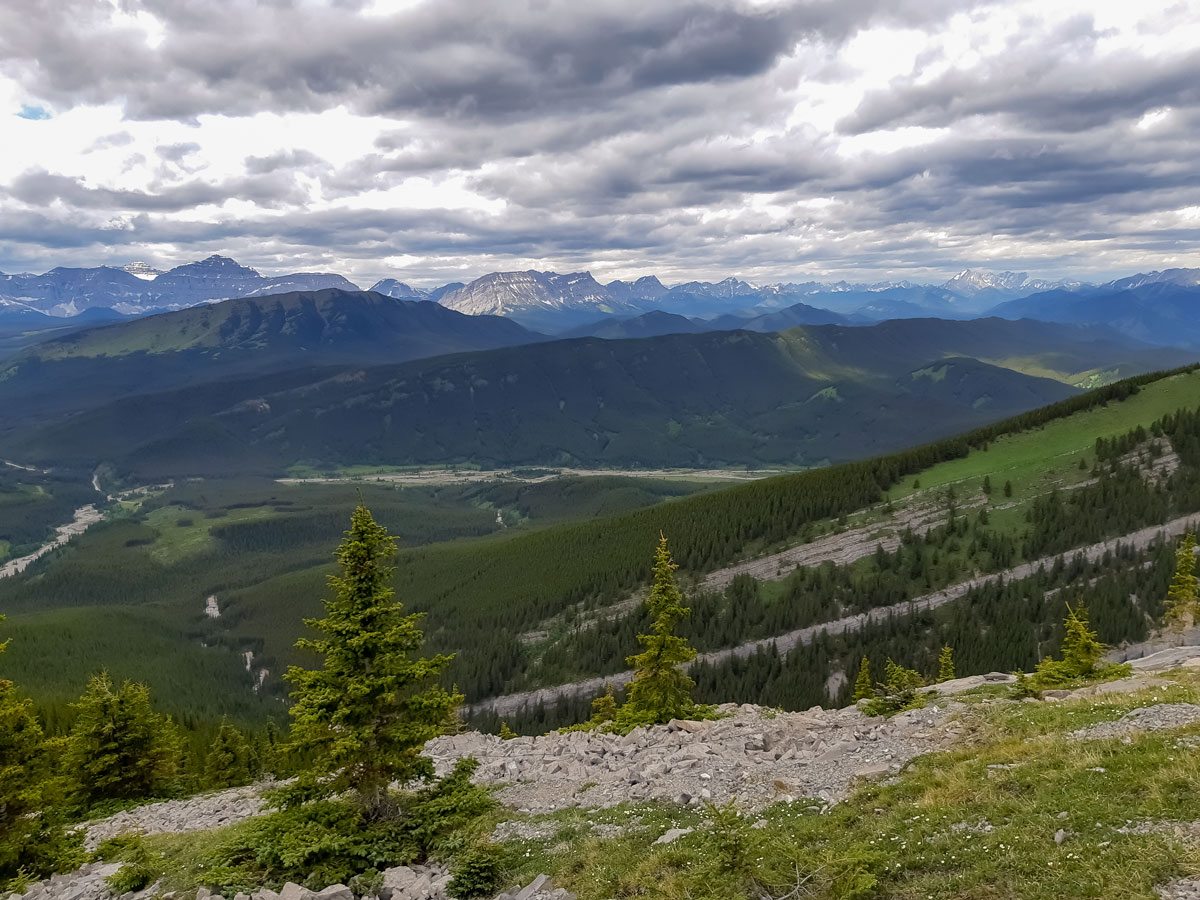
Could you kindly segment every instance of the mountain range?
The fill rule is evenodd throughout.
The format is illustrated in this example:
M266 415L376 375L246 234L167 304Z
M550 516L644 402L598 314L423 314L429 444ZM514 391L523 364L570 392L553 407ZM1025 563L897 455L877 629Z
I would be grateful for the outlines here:
M1200 346L1200 336L1188 326L1181 332L1168 323L1187 317L1200 287L1200 269L1177 269L1139 274L1097 285L1074 281L1049 282L1021 272L990 272L967 269L940 284L914 284L907 281L860 284L845 282L790 282L756 286L732 276L719 282L690 281L669 287L653 275L601 284L588 272L566 273L527 271L489 273L466 284L457 282L426 290L390 277L377 282L369 290L397 299L433 301L463 314L501 316L548 334L658 334L668 321L660 317L626 326L620 323L659 311L677 317L674 324L686 330L772 330L797 324L865 324L897 318L967 319L987 315L1076 323L1107 323L1152 342ZM142 262L124 267L58 268L41 275L0 275L0 333L59 326L54 320L97 308L134 316L225 300L331 288L350 291L359 289L340 274L300 273L269 277L220 255L211 257L161 272ZM1173 310L1159 315L1153 304L1161 303ZM785 310L790 313L774 320L765 318Z
M56 268L44 274L0 274L0 318L28 310L56 317L72 317L87 309L101 307L128 315L178 309L219 300L327 288L358 290L357 286L338 274L299 273L276 277L265 276L228 258L216 255L160 273L141 262L123 269L105 266L90 268Z

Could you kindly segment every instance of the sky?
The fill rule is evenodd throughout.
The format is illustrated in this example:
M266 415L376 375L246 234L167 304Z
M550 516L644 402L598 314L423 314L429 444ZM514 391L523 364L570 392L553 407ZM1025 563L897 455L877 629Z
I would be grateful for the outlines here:
M818 279L941 281L967 266L1086 280L1200 263L1200 3L1188 2L865 0L603 0L259 0L6 0L0 7L0 272L145 261L164 268L220 252L266 273L336 270L364 286L386 276L424 286L514 269L589 270L602 281L657 273L666 283L737 275L756 283Z

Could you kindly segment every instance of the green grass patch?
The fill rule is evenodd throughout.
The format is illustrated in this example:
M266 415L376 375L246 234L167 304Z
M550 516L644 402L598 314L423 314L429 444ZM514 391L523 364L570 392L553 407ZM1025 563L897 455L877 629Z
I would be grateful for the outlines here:
M1006 480L1012 482L1016 501L1086 478L1088 473L1077 471L1078 460L1085 458L1089 466L1094 462L1093 448L1098 437L1109 438L1123 434L1140 425L1146 426L1165 415L1183 407L1194 408L1200 395L1200 372L1191 372L1166 378L1143 387L1137 394L1117 403L1112 403L1049 422L1039 428L998 438L985 450L973 450L965 457L937 464L917 474L922 490L981 482L985 475L990 476L996 504L1005 502L1001 490ZM891 491L894 500L913 493L911 477Z

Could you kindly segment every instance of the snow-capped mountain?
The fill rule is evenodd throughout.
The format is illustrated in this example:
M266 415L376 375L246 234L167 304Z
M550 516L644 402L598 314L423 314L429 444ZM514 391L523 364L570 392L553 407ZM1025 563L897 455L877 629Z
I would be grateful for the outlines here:
M22 303L43 313L55 316L73 316L86 309L95 306L114 308L124 312L152 306L155 294L152 284L120 269L110 267L80 268L59 267L41 275L28 274L0 276L0 297Z
M960 272L940 286L945 289L967 297L972 297L985 291L1009 293L1014 292L1030 293L1058 287L1059 283L1046 281L1029 277L1028 273L1007 271L998 273L982 270L967 269Z
M178 309L219 300L326 288L359 289L340 275L323 273L301 273L276 277L267 277L226 257L215 255L159 273L144 263L133 263L126 267L57 268L43 274L0 275L0 299L21 303L44 314L61 317L74 316L88 309L107 308L126 315Z
M411 299L422 300L428 298L428 292L414 288L405 283L392 278L387 278L377 282L369 288L370 291L383 294L396 299Z
M144 280L152 280L163 273L163 271L152 267L147 263L140 261L135 261L123 267L123 271L135 276Z
M717 298L728 298L750 296L757 294L759 289L750 284L735 277L729 277L718 283L712 283L696 281L681 284L672 288L670 292L674 293Z
M658 300L667 294L668 290L655 275L639 277L635 282L616 280L605 285L610 297L615 300L625 302L650 300Z
M1141 287L1145 285L1166 283L1187 287L1200 286L1200 269L1194 268L1176 268L1167 270L1143 273L1106 283L1103 288L1115 290L1125 290Z
M598 283L588 272L563 274L530 270L522 272L499 272L486 275L460 288L442 295L440 301L443 306L471 315L510 315L539 310L598 309L602 312L611 299L604 286Z
M341 275L330 273L297 273L268 279L265 283L241 296L247 297L260 296L301 291L315 291L329 288L347 291L358 291L359 287Z

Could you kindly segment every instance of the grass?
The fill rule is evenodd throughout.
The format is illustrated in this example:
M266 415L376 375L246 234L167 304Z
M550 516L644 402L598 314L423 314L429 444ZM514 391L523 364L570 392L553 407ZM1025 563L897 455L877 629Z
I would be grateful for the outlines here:
M214 549L217 543L210 533L214 526L269 518L279 515L271 506L263 506L225 510L220 518L208 518L201 512L173 504L150 511L145 518L145 524L156 530L156 537L148 553L159 562L168 565L187 557Z
M1068 483L1088 476L1085 472L1070 475L1080 458L1085 458L1090 466L1094 459L1093 449L1097 437L1108 438L1123 434L1139 425L1144 426L1182 407L1194 407L1200 394L1200 371L1156 381L1128 399L1051 422L1038 429L999 438L986 450L972 450L968 456L936 465L918 474L922 491L983 480L985 474L991 478L996 503L1003 502L1002 487L1007 479L1013 483L1015 500L1026 499L1045 490L1048 485ZM894 500L914 494L910 478L890 493Z

